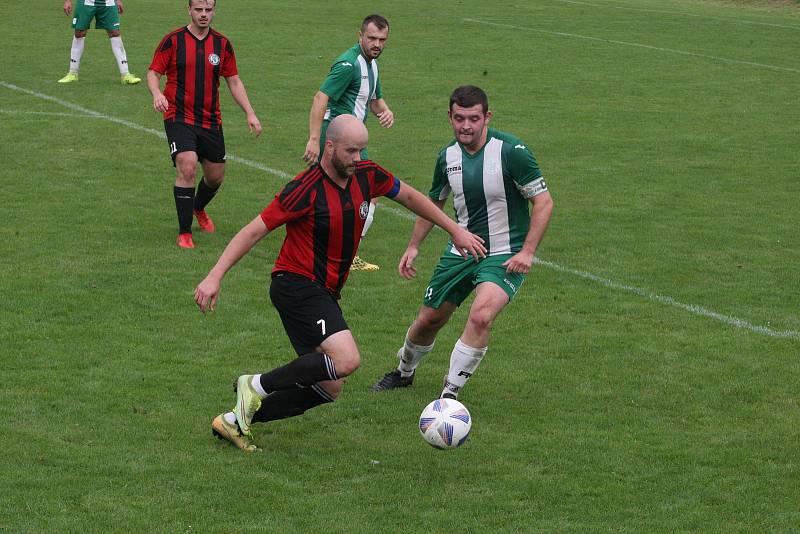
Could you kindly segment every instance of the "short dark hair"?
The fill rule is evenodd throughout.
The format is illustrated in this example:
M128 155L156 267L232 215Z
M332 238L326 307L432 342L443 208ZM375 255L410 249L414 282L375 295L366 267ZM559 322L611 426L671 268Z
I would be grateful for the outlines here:
M365 18L362 22L361 27L361 32L366 31L367 27L370 23L374 24L378 30L382 30L386 28L389 28L389 24L386 18L378 14L371 14Z
M188 6L191 7L193 3L194 0L188 0ZM213 2L215 8L216 4L216 0L210 0Z
M485 115L488 110L488 97L484 91L477 86L469 85L465 85L456 88L451 95L449 104L449 108L452 112L453 105L456 104L461 107L468 108L480 104Z

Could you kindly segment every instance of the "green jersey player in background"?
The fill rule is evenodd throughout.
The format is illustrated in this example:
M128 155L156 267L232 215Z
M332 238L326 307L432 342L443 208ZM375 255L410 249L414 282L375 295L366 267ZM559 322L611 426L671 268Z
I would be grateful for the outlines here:
M515 136L488 128L491 117L486 94L476 86L461 86L450 97L449 118L456 138L441 151L437 160L430 197L441 208L452 191L458 224L484 239L488 255L479 261L465 261L452 244L448 244L425 291L423 303L415 320L408 330L403 347L398 351L399 366L384 376L372 389L378 391L411 386L415 371L422 358L433 349L437 333L448 321L455 310L474 289L476 294L463 332L452 350L449 367L441 397L456 398L460 390L475 371L486 353L492 323L517 292L531 268L537 248L547 228L553 207L552 199L533 154L524 143ZM416 276L414 262L420 245L433 227L428 221L417 218L408 247L400 261L399 272L406 279Z
M367 16L363 21L358 36L358 42L335 60L326 79L315 95L309 115L309 137L303 158L309 165L316 163L320 160L325 143L325 133L329 124L336 116L344 114L353 115L365 123L369 111L375 114L381 126L388 128L394 124L394 116L383 98L377 59L382 52L388 38L389 22L380 15L375 14ZM355 257L350 270L373 271L380 269L377 265L367 263L359 257ZM362 232L362 237L366 234L372 222L375 206L374 200L370 205L365 226ZM362 154L362 159L369 159L365 150Z
M93 18L96 28L106 30L110 40L112 51L116 59L123 85L134 85L140 83L141 79L133 75L129 71L126 53L121 39L119 15L123 13L124 7L121 0L76 0L72 25L74 32L71 50L69 71L64 77L58 80L59 83L70 83L78 80L81 57L83 53L86 35ZM69 15L73 13L72 0L65 0L63 6L64 14Z

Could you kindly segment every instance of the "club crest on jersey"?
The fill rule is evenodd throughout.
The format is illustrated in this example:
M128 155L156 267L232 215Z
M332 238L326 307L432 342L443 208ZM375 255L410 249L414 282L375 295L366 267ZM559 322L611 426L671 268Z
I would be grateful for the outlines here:
M362 220L366 220L367 217L369 212L369 203L368 201L364 201L360 204L359 211L359 215Z
M209 63L216 66L220 63L220 58L217 54L211 53L213 54L209 54L208 59Z

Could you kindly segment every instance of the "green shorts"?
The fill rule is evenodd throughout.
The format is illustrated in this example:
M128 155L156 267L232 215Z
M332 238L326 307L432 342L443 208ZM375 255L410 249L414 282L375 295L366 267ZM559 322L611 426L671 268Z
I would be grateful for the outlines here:
M320 145L319 160L321 160L325 145L326 137L326 132L328 127L330 123L330 120L323 120L321 127L320 138ZM366 149L362 150L360 155L362 160L369 159L367 147Z
M109 30L120 30L120 19L117 6L86 6L82 0L75 0L74 17L72 21L72 28L78 30L89 30L92 19L95 19L95 28Z
M488 256L476 263L471 257L466 260L459 255L453 254L449 248L442 256L426 289L423 301L423 305L437 309L445 300L460 305L469 295L478 284L485 282L491 282L502 288L507 293L510 302L525 280L525 275L520 273L507 273L502 264L515 254L510 253L492 256Z

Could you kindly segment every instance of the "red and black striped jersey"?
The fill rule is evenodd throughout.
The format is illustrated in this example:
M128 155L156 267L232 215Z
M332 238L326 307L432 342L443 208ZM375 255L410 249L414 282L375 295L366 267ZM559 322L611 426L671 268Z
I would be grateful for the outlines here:
M238 74L234 51L230 42L223 34L211 29L203 40L199 39L192 34L187 27L182 27L166 35L158 45L149 69L168 77L163 93L169 102L169 107L164 114L164 120L178 121L208 129L221 129L221 115L219 105L219 78L233 76Z
M368 212L370 199L380 196L394 197L399 190L400 182L389 172L370 160L358 162L355 172L343 189L326 175L320 165L314 165L290 181L261 213L261 218L270 231L286 223L286 236L272 272L287 271L304 276L322 285L337 298L349 274L350 267L359 245L362 231Z

